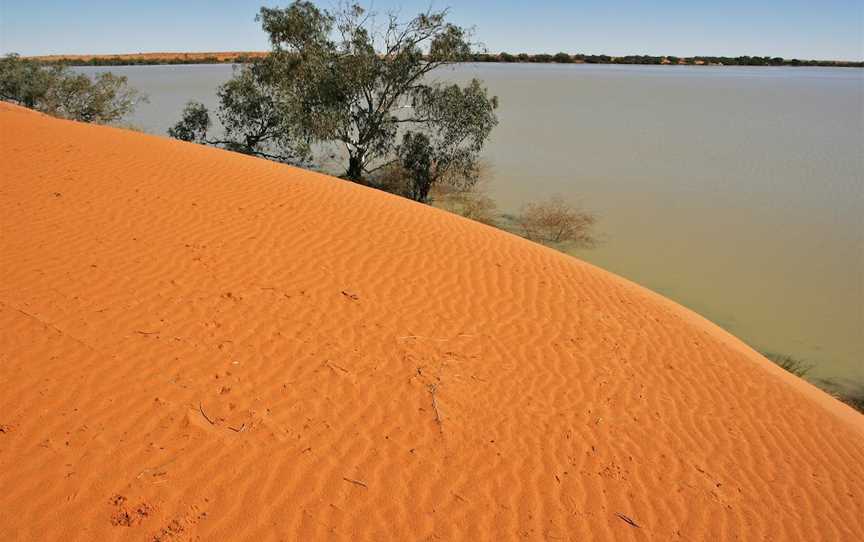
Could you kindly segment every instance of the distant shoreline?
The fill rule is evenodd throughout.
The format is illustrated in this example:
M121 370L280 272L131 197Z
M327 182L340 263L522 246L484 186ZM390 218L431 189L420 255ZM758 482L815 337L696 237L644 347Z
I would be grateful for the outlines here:
M704 66L778 66L804 67L808 66L864 68L864 61L805 60L774 57L753 57L749 56L731 57L704 56L688 57L636 55L621 56L570 54L565 53L551 54L517 54L501 53L497 54L479 53L473 55L464 62L485 63L585 64L652 65L677 66L681 65ZM251 52L219 52L179 53L165 52L97 55L48 55L24 57L42 62L76 66L170 65L240 63L266 56L269 52L253 51Z

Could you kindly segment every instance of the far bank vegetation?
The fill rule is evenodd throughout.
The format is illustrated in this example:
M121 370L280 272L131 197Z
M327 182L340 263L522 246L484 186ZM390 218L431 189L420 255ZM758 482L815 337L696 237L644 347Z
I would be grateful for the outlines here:
M858 61L819 60L811 59L791 59L779 57L755 56L722 57L714 56L704 56L682 57L671 55L634 55L614 56L602 54L588 54L560 52L555 54L541 53L499 53L475 52L461 62L488 63L578 64L658 65L723 66L780 66L803 67L811 66L863 68L864 62ZM137 65L244 63L267 54L259 52L224 52L220 53L149 53L122 55L55 55L31 58L40 62L79 66L114 66Z

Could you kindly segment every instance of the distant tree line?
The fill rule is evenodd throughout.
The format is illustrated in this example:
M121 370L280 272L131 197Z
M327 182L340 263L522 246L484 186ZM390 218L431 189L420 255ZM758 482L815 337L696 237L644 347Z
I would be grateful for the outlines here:
M219 57L215 56L197 57L193 56L187 57L155 57L133 56L125 57L119 56L100 56L87 59L81 58L65 58L42 60L47 63L69 66L121 66L144 65L177 65L200 64L222 64L245 63L250 61L249 57L245 55Z
M634 55L620 56L573 54L562 52L555 54L529 54L525 53L513 54L507 52L495 53L475 52L457 62L494 63L549 63L568 64L573 63L604 64L653 65L712 65L735 66L812 66L835 67L864 67L864 61L842 61L787 59L780 57L741 56L735 57L705 56L685 57L667 56ZM118 56L98 56L87 59L81 58L53 58L40 60L47 63L73 66L169 65L196 64L219 64L248 63L254 58L243 54L233 56L210 56L202 57L193 55L172 57Z
M689 57L636 55L619 56L574 54L562 52L555 54L511 54L506 52L496 53L479 53L472 55L471 62L530 63L556 63L565 64L574 63L599 64L695 65L798 66L853 67L864 67L864 62L786 59L777 57L744 56L734 57L703 56Z

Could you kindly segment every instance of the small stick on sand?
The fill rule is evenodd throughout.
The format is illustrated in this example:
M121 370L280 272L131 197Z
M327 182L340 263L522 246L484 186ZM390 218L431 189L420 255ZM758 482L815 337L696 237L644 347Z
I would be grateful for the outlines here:
M438 406L436 396L435 394L437 390L438 384L429 384L428 389L432 398L432 404L435 414L436 422L439 426L439 430L443 433L443 424L442 420Z
M361 481L344 477L342 479L348 482L362 487L368 489L368 485L365 483Z
M215 425L215 423L206 413L203 408L203 406L201 402L199 402L199 410L202 415L205 419L207 421L212 425Z
M166 467L174 462L177 458L176 457L156 467L150 468L146 468L140 472L136 478L139 479L146 473L160 471ZM161 475L166 473L162 472Z
M329 368L330 366L331 370L333 370L337 369L345 373L349 373L350 372L346 369L330 361L325 362Z
M155 331L151 332L138 330L135 332L142 335L156 335L160 333L159 331Z
M246 424L244 423L238 428L236 428L232 426L227 427L233 431L240 433L244 431L246 427Z
M633 527L637 528L641 527L633 520L627 516L616 512L616 516L625 522Z

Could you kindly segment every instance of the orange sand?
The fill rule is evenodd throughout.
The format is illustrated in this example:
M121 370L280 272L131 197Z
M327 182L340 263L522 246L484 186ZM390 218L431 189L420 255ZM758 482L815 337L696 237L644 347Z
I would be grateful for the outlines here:
M284 165L138 133L57 120L11 106L1 105L0 249L0 530L3 540L785 540L861 540L864 533L864 417L771 364L729 334L668 300L597 268L508 234L397 197Z

